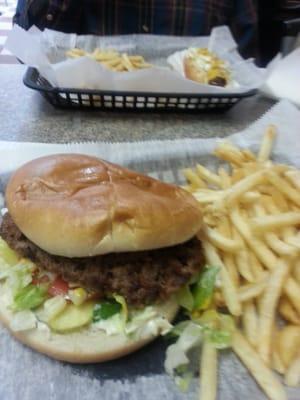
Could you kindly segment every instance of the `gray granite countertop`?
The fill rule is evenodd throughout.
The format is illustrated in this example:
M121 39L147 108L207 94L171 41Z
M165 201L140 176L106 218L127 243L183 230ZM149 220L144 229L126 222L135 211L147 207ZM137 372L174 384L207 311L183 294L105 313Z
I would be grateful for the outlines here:
M132 114L100 112L78 112L55 109L38 93L24 86L22 80L26 67L22 65L0 65L0 140L40 142L56 142L61 143L73 141L134 141L152 139L165 139L191 137L192 138L201 137L224 136L242 129L258 118L273 105L273 101L256 96L242 101L228 112L219 114L186 115L172 114Z

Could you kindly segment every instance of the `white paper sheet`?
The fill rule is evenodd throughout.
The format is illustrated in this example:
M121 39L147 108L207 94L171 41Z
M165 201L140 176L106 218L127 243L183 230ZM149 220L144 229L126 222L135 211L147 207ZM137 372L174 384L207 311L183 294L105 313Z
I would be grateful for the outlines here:
M102 37L80 36L47 30L42 32L33 26L28 32L16 25L8 36L5 47L24 63L38 68L40 72L52 85L67 88L75 88L151 92L192 93L243 93L259 87L264 79L264 74L251 60L246 61L241 58L237 51L237 46L228 28L224 27L213 28L211 38L191 38L163 37L152 35L132 35L113 37ZM234 80L239 84L225 88L201 84L186 79L176 71L167 68L167 58L172 52L172 43L178 43L180 49L190 47L191 42L200 47L212 47L228 61L232 69ZM138 53L144 56L146 60L155 63L159 53L161 57L162 65L138 71L122 72L109 71L96 61L86 57L75 59L65 60L65 51L76 46L90 51L97 47L113 47L120 51L131 53ZM145 54L143 44L153 43L152 52L149 59ZM161 38L161 43L156 42Z
M279 53L270 63L267 68L266 74L267 78L264 84L261 88L262 92L271 98L280 99L284 98L290 100L300 107L300 48L298 48L283 58Z
M210 155L218 142L228 140L242 146L249 147L252 151L257 151L265 129L270 124L275 125L279 131L273 155L278 161L290 163L300 167L300 142L299 138L300 124L300 111L292 104L286 100L282 100L274 106L258 120L246 129L225 138L167 140L163 141L156 140L150 141L113 143L97 142L59 144L31 143L0 141L0 175L9 173L28 161L37 157L55 153L81 153L101 157L109 161L125 165L129 165L133 163L137 165L161 163L165 164L172 160L188 163L188 159L204 159L211 163L215 159Z
M77 400L103 399L118 400L145 400L162 399L169 400L196 399L198 387L198 379L194 378L190 392L182 395L163 371L162 345L157 343L136 353L129 357L112 362L93 366L73 366L52 360L25 347L11 338L6 330L0 326L0 343L1 347L0 362L0 399L15 400L23 387L22 400L33 400L46 399L59 400L63 398ZM217 142L225 139L197 139L137 142L133 143L88 143L52 144L8 142L0 142L0 187L4 188L5 182L11 172L25 162L45 154L78 152L96 156L150 173L168 181L176 179L178 170L185 165L191 165L197 161L209 166L216 165L211 153ZM227 138L239 145L248 147L253 150L257 150L265 128L270 122L278 127L278 136L273 157L279 162L288 162L300 167L300 142L298 138L300 127L300 111L293 105L285 100L276 105L257 121L246 129ZM220 357L220 364L218 382L220 400L247 399L263 400L265 397L246 370L231 352L221 352ZM287 388L288 400L298 400L300 396L299 389Z

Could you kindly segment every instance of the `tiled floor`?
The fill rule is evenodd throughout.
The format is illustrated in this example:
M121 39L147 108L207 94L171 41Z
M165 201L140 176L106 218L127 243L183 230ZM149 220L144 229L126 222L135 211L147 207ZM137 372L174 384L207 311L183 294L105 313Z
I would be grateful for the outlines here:
M14 64L18 63L17 59L6 50L3 47L6 40L7 35L12 28L12 17L13 17L16 5L16 1L10 0L4 1L0 0L0 12L2 13L0 16L0 64Z

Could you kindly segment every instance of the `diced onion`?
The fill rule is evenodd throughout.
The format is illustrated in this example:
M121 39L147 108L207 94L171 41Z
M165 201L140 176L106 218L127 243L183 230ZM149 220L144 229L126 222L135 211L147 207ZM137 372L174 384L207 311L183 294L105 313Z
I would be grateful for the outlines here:
M10 328L14 331L23 331L33 329L36 327L37 320L33 312L29 310L26 310L15 313L10 323Z
M81 288L75 288L77 289L70 290L68 291L68 295L70 299L73 303L74 305L78 306L84 303L85 300L87 299L88 295L85 289Z
M47 322L54 318L55 317L64 310L67 304L67 302L63 296L58 295L47 300L44 303L43 309L41 311L38 315L39 319L43 321Z

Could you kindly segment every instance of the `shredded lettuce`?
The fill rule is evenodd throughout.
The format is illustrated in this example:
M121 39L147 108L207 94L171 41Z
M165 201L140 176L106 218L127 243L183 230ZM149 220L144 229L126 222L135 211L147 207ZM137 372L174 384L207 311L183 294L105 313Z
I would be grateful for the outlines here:
M194 307L194 297L188 285L186 285L179 290L176 296L177 301L179 305L189 311L192 311Z
M12 250L4 240L0 237L0 256L2 260L3 261L10 266L12 266L18 263L19 258L17 254Z
M11 290L15 296L19 291L27 286L31 283L32 279L32 273L36 268L34 264L28 260L22 259L15 265L4 270L0 273L1 279L6 279L6 284Z
M135 336L139 338L146 338L150 336L166 335L172 328L172 326L168 321L167 319L161 316L158 316L154 318L147 321L138 327L136 327L136 332L135 330L134 336ZM126 333L126 329L125 327L125 331Z
M120 303L113 299L109 300L106 300L100 303L98 303L94 306L93 315L93 322L97 322L101 320L101 319L105 320L110 318L114 315L120 313L122 307Z
M32 309L36 308L42 304L46 300L47 296L47 288L30 284L18 291L14 298L14 302L11 308L15 311L18 311Z
M198 280L192 288L192 292L194 300L194 310L204 310L208 308L211 302L216 281L217 275L219 271L219 267L211 266L206 266L203 271L200 275Z
M184 329L176 342L168 347L166 352L165 367L166 371L169 375L174 377L178 371L178 367L187 366L189 363L189 359L187 355L188 351L195 347L199 346L201 343L203 335L201 326L191 321L190 321Z
M174 379L175 383L179 389L183 392L186 392L188 389L192 379L193 375L193 373L186 368L182 368L178 367L176 371L176 375Z
M218 349L223 349L231 346L231 339L235 328L234 321L231 316L219 313L214 310L207 310L201 316L189 321L183 321L176 325L171 332L173 336L177 335L178 339L175 343L170 345L167 349L165 363L165 370L174 380L181 390L186 390L188 386L192 376L191 366L189 356L189 351L200 346L203 340L208 340Z
M204 312L202 316L196 320L202 326L205 337L208 340L218 349L222 349L230 347L232 337L235 327L234 321L232 317L228 315L220 313L214 310L209 310Z
M110 336L110 335L114 335L124 333L124 321L120 313L116 313L118 314L115 314L111 317L107 319L101 319L98 321L93 323L93 328L99 329L105 331L106 334Z
M155 336L159 334L163 335L169 332L172 326L165 318L157 314L153 307L149 306L144 309L145 310L132 311L128 317L128 321L126 322L123 315L123 312L119 312L106 319L100 319L97 321L93 321L93 328L104 330L109 335L114 335L122 333L129 337L142 338L151 335Z
M175 338L179 337L190 322L189 320L185 320L180 322L171 329L167 336L169 338Z
M206 266L202 272L190 282L190 283L179 290L176 297L178 304L189 312L197 312L202 311L208 308L211 303L212 298L215 285L219 269L218 267L212 267Z
M172 329L172 325L168 321L167 319L161 316L157 313L153 307L149 306L144 309L144 310L132 312L130 319L125 327L125 332L127 335L140 338L147 337L150 335L156 336L159 334L165 335Z
M125 332L125 328L128 317L128 309L126 301L124 297L120 295L114 294L112 299L103 302L95 305L93 315L93 319L94 327L105 331L107 335L113 335L123 333Z
M128 309L126 301L124 297L120 295L114 294L113 297L115 301L121 305L121 312L125 323L128 319Z

